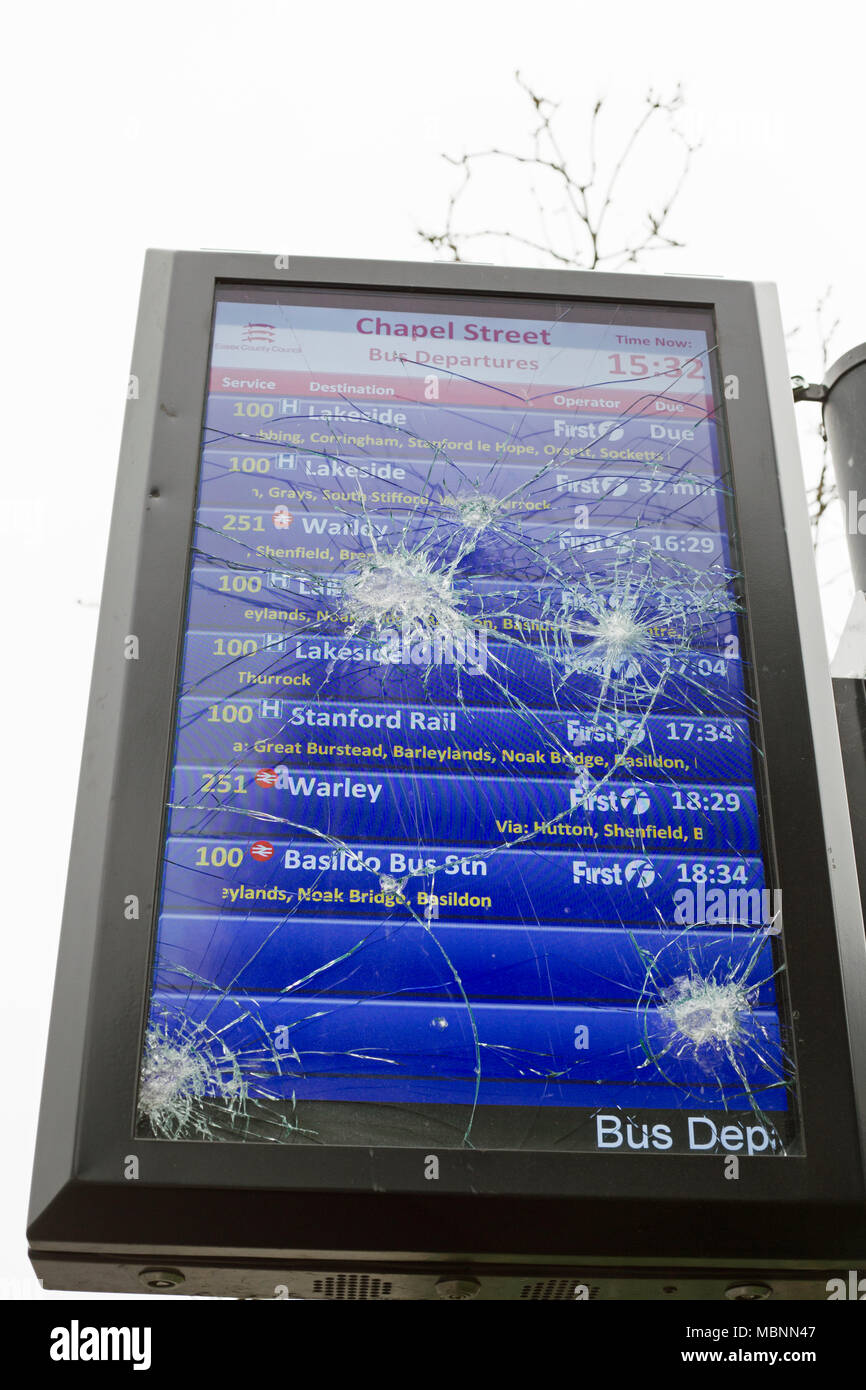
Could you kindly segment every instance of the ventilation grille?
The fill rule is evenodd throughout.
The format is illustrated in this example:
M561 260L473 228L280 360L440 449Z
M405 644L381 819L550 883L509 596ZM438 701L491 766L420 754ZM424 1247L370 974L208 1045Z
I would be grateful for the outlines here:
M552 1279L523 1284L519 1296L520 1300L571 1300L580 1281L574 1279L562 1278ZM601 1289L597 1286L590 1286L589 1295L590 1300L597 1298Z
M365 1274L352 1274L331 1275L313 1281L313 1293L326 1299L341 1300L376 1300L389 1298L392 1291L392 1282Z

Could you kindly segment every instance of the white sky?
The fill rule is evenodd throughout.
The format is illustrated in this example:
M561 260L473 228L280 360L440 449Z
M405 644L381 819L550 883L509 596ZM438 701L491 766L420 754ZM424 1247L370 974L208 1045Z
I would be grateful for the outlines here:
M4 1115L15 1123L5 1142L0 1243L0 1297L33 1297L24 1239L26 1196L95 628L143 253L146 246L249 249L279 253L429 259L415 229L439 226L454 177L439 153L526 141L527 107L511 76L517 66L540 92L562 101L566 145L580 163L588 112L598 95L609 99L608 150L624 138L649 85L664 93L684 83L688 132L704 141L670 228L688 248L648 261L645 268L777 281L787 327L802 326L791 348L791 371L821 375L813 306L829 284L833 286L831 317L841 318L830 359L866 338L866 287L861 262L866 195L862 175L862 68L866 23L851 4L635 3L590 7L566 3L331 3L310 7L263 1L119 4L15 6L4 20L5 264L2 376L6 391L0 513L6 574L2 586L7 744L3 798L7 967L2 1026L7 1034ZM832 517L819 559L831 643L844 622L850 587L838 520ZM633 174L631 208L639 220L670 173L670 148L663 144ZM813 461L817 407L799 406L808 458ZM511 187L503 173L489 188L493 207L506 209Z

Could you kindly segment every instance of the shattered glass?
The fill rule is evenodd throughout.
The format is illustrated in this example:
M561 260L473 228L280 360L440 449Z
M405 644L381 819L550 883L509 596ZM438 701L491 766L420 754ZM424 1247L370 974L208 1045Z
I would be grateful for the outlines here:
M762 758L723 424L724 386L710 313L655 306L235 287L217 294L149 1019L139 1089L139 1133L158 1138L290 1143L777 1155L801 1151L781 914L764 806Z

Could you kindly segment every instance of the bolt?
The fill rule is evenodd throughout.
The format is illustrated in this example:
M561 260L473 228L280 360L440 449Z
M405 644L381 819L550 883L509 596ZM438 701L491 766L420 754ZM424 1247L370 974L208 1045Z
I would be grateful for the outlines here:
M725 1297L730 1300L747 1301L754 1301L766 1299L771 1295L772 1291L771 1287L765 1284L742 1284L729 1286L725 1291Z
M139 1272L139 1279L147 1287L160 1290L169 1289L181 1284L185 1281L185 1277L180 1271L173 1269L145 1269Z
M478 1280L471 1278L454 1278L452 1279L440 1279L435 1286L435 1290L438 1297L450 1300L470 1300L477 1296L481 1286Z

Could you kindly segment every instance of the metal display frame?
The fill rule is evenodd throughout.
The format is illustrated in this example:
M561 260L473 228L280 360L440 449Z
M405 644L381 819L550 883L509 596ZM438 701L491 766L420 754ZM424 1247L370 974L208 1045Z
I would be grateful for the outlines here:
M394 1297L434 1297L436 1284L466 1276L481 1298L525 1297L526 1279L585 1279L604 1296L658 1297L677 1271L679 1297L719 1297L729 1285L762 1280L777 1297L822 1297L825 1279L866 1261L866 950L851 832L775 288L770 285L683 277L344 260L156 250L147 253L131 371L138 391L127 404L96 649L44 1080L28 1230L33 1266L48 1288L180 1292L270 1297L283 1285L319 1297L325 1276L387 1281ZM437 1182L425 1179L425 1151L133 1139L142 1021L145 1017L190 540L193 524L214 295L219 282L525 298L712 310L723 377L738 383L724 407L774 840L785 901L785 930L806 1149L804 1156L741 1158L737 1181L726 1181L722 1155L441 1150ZM140 918L125 920L127 896L139 897ZM138 660L125 659L125 639L138 637Z

